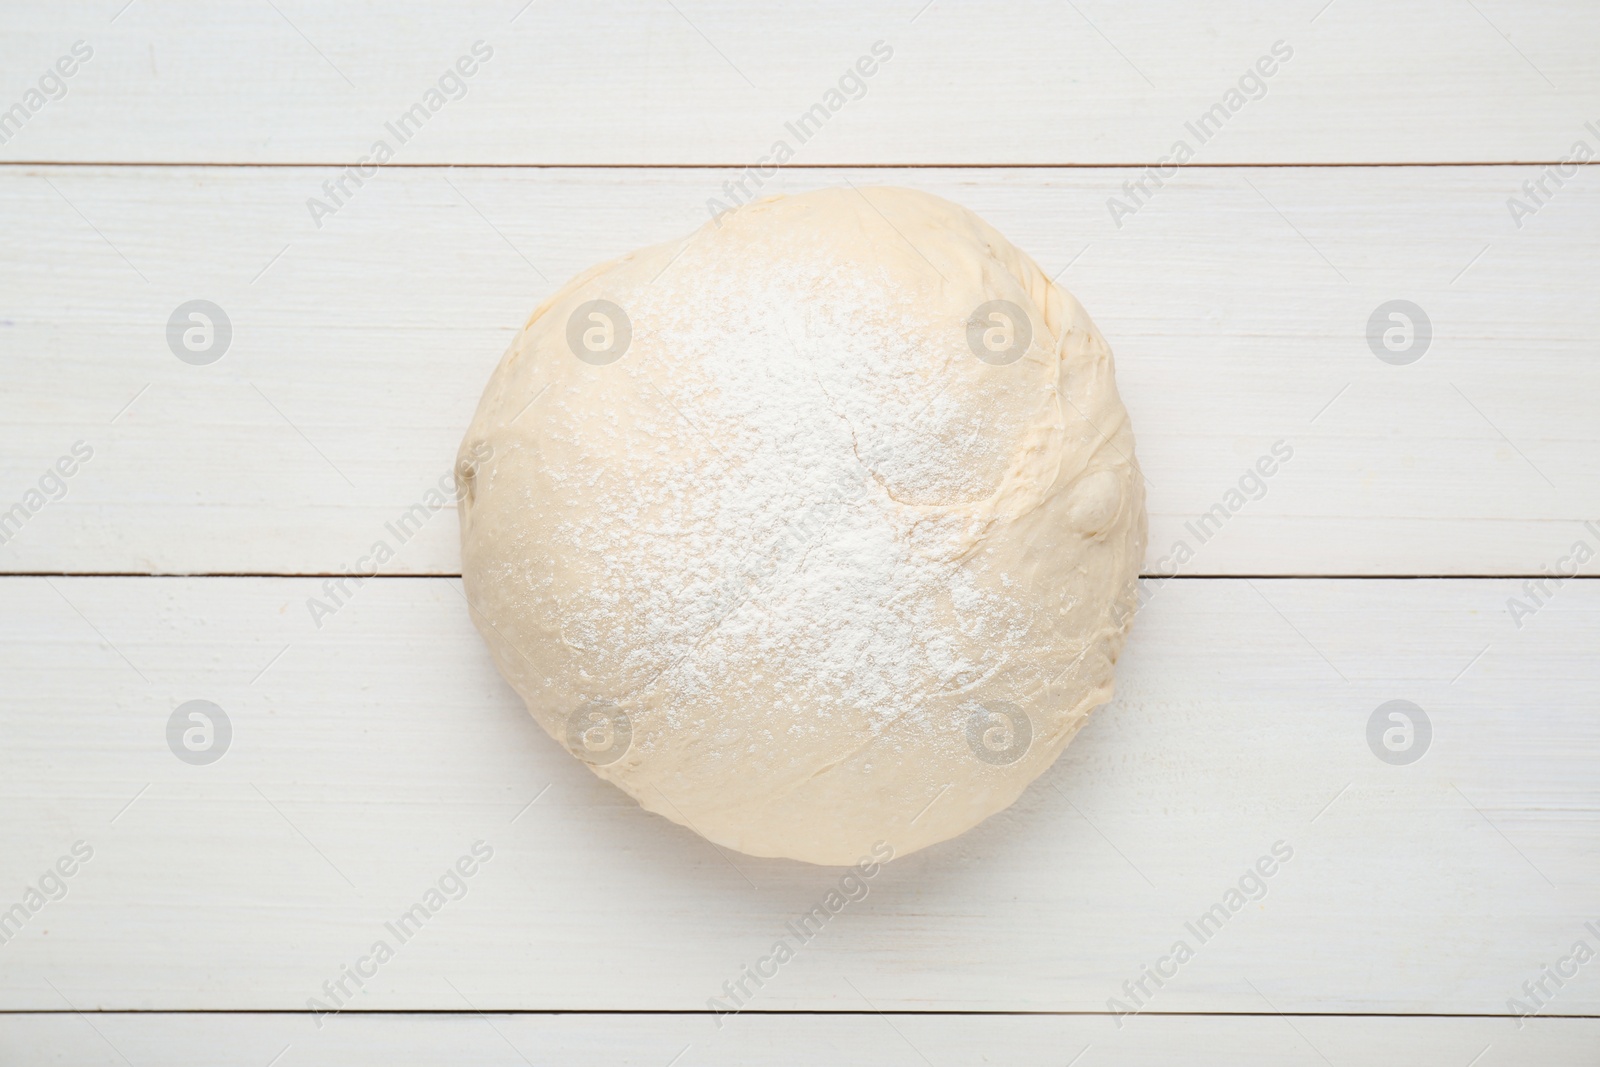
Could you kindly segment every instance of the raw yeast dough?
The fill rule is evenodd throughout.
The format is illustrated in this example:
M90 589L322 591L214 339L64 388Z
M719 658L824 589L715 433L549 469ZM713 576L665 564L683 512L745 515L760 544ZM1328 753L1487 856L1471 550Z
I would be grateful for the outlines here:
M1108 347L1078 303L990 226L965 209L930 195L895 188L843 188L753 202L678 240L589 269L534 311L490 380L458 457L465 592L498 667L551 735L647 809L741 853L844 865L887 847L901 856L959 834L1011 804L1113 692L1113 668L1132 618L1146 531L1142 485Z

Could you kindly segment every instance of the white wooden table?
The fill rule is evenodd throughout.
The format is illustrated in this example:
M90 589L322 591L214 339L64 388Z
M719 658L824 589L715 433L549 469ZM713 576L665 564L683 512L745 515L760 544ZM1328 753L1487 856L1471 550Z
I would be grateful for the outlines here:
M1151 4L828 1L805 9L709 0L453 3L4 2L0 126L0 937L0 1063L309 1065L407 1062L665 1064L1582 1064L1600 1055L1600 962L1574 959L1575 944L1600 949L1600 321L1600 176L1562 161L1600 150L1600 8L1581 0ZM329 618L307 608L444 475L491 366L533 305L584 266L701 225L711 200L783 138L795 151L762 194L854 181L925 188L978 210L1076 292L1112 343L1150 489L1149 595L1120 670L1118 697L1014 808L955 841L891 864L735 1017L707 1006L838 880L838 872L722 853L600 783L538 730L493 670L459 597L455 515L438 512ZM475 844L493 853L388 961L359 961ZM193 699L220 706L231 728L224 759L187 763L168 746L168 718ZM216 361L175 356L167 321L194 299L221 307L232 333ZM802 145L788 129L878 42L890 56ZM1293 855L1203 943L1188 930L1279 843ZM1423 709L1409 764L1380 759L1368 723L1392 699ZM1423 310L1423 334L1369 343L1369 318L1396 299ZM1281 441L1293 456L1242 506L1226 503L1246 470ZM325 192L381 138L394 157L337 197ZM1125 189L1184 140L1195 155L1135 198ZM1181 939L1194 951L1161 985L1146 976ZM1190 525L1219 502L1230 517L1201 544ZM403 145L387 126L420 102L425 108ZM346 1011L312 1014L344 982Z

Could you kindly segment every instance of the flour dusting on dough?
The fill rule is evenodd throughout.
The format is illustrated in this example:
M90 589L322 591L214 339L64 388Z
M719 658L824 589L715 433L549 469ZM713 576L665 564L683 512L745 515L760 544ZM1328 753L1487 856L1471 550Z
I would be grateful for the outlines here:
M534 315L495 374L463 447L484 439L494 448L462 516L466 588L500 667L558 739L573 709L596 700L625 710L633 726L627 754L597 770L652 809L738 850L847 863L878 839L903 853L955 834L1004 806L1057 755L1092 707L1110 697L1112 667L1127 626L1144 535L1142 491L1107 349L1078 305L975 215L922 193L837 189L754 204L682 241L641 252L581 277ZM1016 302L1032 321L1033 344L1019 361L999 367L973 357L965 328L974 308L993 298ZM600 367L574 358L566 326L573 307L599 298L623 308L632 330L624 358ZM1029 752L1003 767L975 758L967 727L975 710L996 702L1022 709L1033 727Z

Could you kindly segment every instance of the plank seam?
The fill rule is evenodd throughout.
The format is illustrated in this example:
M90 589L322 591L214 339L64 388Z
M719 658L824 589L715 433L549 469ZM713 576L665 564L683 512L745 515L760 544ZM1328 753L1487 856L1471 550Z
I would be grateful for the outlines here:
M340 1016L514 1016L715 1016L719 1012L690 1008L346 1008ZM1202 1019L1281 1019L1286 1016L1296 1019L1521 1019L1510 1013L1467 1013L1463 1011L1141 1011L1141 1016L1195 1017ZM861 1008L824 1009L820 1008L748 1008L740 1012L745 1016L940 1016L1116 1017L1115 1011L1023 1011L1019 1009L929 1009L923 1012L891 1007L890 1011ZM313 1016L317 1013L300 1008L89 1008L78 1011L55 1008L0 1008L0 1017L11 1016ZM1600 1014L1540 1014L1538 1019L1600 1019Z
M1588 161L1549 159L1522 160L1313 162L1190 162L1183 169L1336 169L1436 167L1484 168L1503 167L1600 166L1600 160ZM1140 169L1162 165L1155 160L1089 163L1055 162L1012 163L786 163L784 170L1115 170ZM743 170L749 163L722 162L666 163L495 163L473 162L391 162L383 165L385 169L645 170ZM239 162L235 161L109 161L19 160L0 162L0 167L109 167L277 169L342 169L358 165L356 161Z
M1341 574L1303 573L1249 573L1164 575L1157 573L1140 573L1139 579L1154 581L1266 581L1289 580L1344 581L1484 581L1549 579L1549 574L1520 572L1516 573ZM349 574L340 572L155 572L103 571L0 571L0 580L11 578L106 578L173 579L207 578L260 579L280 578L313 579L350 578ZM372 580L462 579L461 572L417 572L368 575L361 576L363 581ZM1562 577L1562 581L1600 581L1600 575L1581 574Z

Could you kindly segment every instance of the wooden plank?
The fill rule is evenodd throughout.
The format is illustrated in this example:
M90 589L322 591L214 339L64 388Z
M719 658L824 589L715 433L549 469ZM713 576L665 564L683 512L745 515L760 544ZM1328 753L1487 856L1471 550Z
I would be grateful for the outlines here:
M374 970L355 1003L366 1009L459 1009L449 981L480 1010L705 1010L805 914L841 880L840 871L722 853L604 785L537 728L493 672L453 580L388 578L368 583L318 631L305 606L315 579L10 578L0 582L1 800L7 827L0 886L31 886L81 839L94 853L0 950L0 1003L11 1009L63 1010L55 986L80 1010L303 1009L350 965ZM890 863L762 986L744 988L756 1010L896 1010L1117 1011L1141 980L1149 1011L1499 1014L1600 925L1600 718L1595 711L1600 582L1571 582L1519 632L1502 611L1512 580L1178 580L1159 589L1141 614L1121 668L1119 696L1013 808L953 842ZM215 701L231 722L231 747L209 766L179 761L166 738L173 710L194 699ZM1380 761L1366 738L1375 709L1395 698L1415 702L1432 722L1429 748L1409 766ZM387 928L481 840L494 851L403 945ZM1547 1014L1600 1013L1593 962L1548 995ZM1186 924L1258 880L1266 891L1200 938ZM1194 954L1157 990L1142 976L1182 939ZM1294 853L1264 880L1245 877L1280 842ZM360 963L380 938L397 942L383 966Z
M0 548L0 569L11 572L335 573L355 565L394 520L446 474L484 382L510 337L541 298L585 266L699 226L720 175L700 170L389 170L316 229L303 205L328 172L296 168L0 168L0 366L0 513L27 496L78 440L95 455ZM1590 299L1600 187L1576 181L1516 230L1503 204L1528 171L1512 168L1188 170L1118 229L1103 206L1131 171L817 171L781 173L767 188L789 192L847 181L912 185L971 205L1075 290L1113 344L1147 479L1152 520L1148 572L1169 573L1180 540L1194 551L1182 574L1525 574L1558 564L1580 538L1600 549L1585 520L1600 519L1599 304ZM197 297L222 305L233 324L232 344L218 363L194 367L174 357L164 331L175 308ZM1373 311L1392 298L1416 301L1432 320L1433 340L1420 362L1398 367L1376 359L1364 335ZM448 574L459 569L454 516L440 512L395 553L393 573ZM1294 458L1203 542L1190 528L1282 440Z
M1600 1020L1544 1019L1519 1031L1511 1020L1490 1018L1190 1017L1147 1016L1119 1031L1105 1017L884 1015L742 1016L719 1030L705 1016L583 1015L345 1015L317 1031L307 1016L158 1014L82 1016L64 1013L0 1017L0 1052L9 1062L81 1064L157 1063L177 1067L279 1063L287 1067L388 1065L397 1062L469 1062L481 1064L590 1063L640 1067L764 1064L806 1067L825 1059L913 1066L1000 1062L1026 1067L1187 1064L1196 1067L1275 1067L1287 1063L1357 1063L1378 1067L1458 1067L1479 1056L1476 1067L1537 1063L1543 1067L1589 1065L1600 1036Z
M122 5L79 0L16 11L0 49L5 107L21 101L79 40L93 55L0 147L0 161L353 162L382 137L409 163L751 164L784 138L803 164L1151 163L1185 138L1205 163L1506 162L1559 159L1593 119L1600 77L1591 59L1600 13L1582 0L1405 5L1353 0L1282 7L1232 0L1197 7L1176 2L1128 7L1095 0L1065 6L1040 0L997 5L945 0L868 4L839 0L799 8L710 0L563 5L501 0L491 3L318 5L299 0L219 9L199 3ZM479 40L493 55L467 79L447 83L420 130L403 144L385 126L420 102ZM859 85L839 82L881 40L893 56ZM818 103L828 108L826 125L804 142L786 126ZM1226 118L1204 143L1185 126L1219 103ZM1271 77L1239 84L1264 58Z

